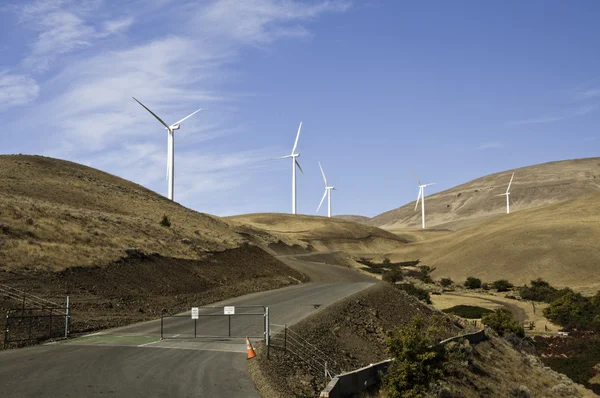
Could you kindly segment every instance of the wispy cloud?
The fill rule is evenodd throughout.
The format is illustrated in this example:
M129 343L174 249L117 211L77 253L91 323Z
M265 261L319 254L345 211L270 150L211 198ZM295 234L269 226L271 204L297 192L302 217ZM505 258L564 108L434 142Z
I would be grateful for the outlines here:
M266 44L283 37L302 37L310 34L309 30L300 23L314 18L326 12L339 12L347 10L350 5L345 1L326 1L314 4L308 4L296 1L286 0L247 0L243 1L235 0L220 0L211 2L207 7L200 8L198 15L202 26L208 31L216 34L229 36L237 41L259 45Z
M505 146L501 143L497 142L491 142L487 143L484 143L475 148L476 150L480 150L495 149L503 148Z
M72 52L79 49L91 46L96 40L101 39L126 29L133 23L133 18L128 17L111 20L89 22L93 15L93 11L102 4L97 1L71 2L64 0L40 0L17 9L20 24L37 33L37 37L31 45L31 53L23 62L26 67L39 71L46 70L49 66L58 56Z
M513 125L519 125L542 124L551 123L573 118L580 117L584 116L598 109L600 105L596 104L582 106L569 110L560 112L555 115L548 115L540 117L533 118L514 121L509 122L506 124Z
M17 74L11 74L7 72L0 72L0 111L5 110L11 107L26 104L36 99L39 93L39 87L35 80L28 76Z

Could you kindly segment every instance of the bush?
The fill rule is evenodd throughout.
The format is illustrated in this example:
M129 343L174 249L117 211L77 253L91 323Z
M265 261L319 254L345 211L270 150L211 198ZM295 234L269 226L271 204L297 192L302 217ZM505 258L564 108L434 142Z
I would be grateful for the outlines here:
M596 330L600 329L600 294L590 298L585 297L578 293L570 291L553 302L545 309L543 313L546 318L568 329L589 330Z
M482 323L492 328L501 336L511 333L519 337L523 337L525 336L523 328L510 311L505 308L500 308L492 313L484 314L482 318Z
M383 265L389 266L391 264L391 260L387 257L385 257L382 262Z
M442 278L440 281L441 286L446 287L447 287L451 286L454 282L449 278Z
M171 225L171 223L169 219L166 215L163 215L163 217L160 223L162 226L166 227L170 227Z
M424 318L416 316L408 325L388 333L386 339L389 355L394 358L383 381L385 387L390 398L421 397L426 393L430 385L434 384L445 375L448 361L445 347L437 344L437 338L440 333L440 326L435 324L426 328Z
M540 278L531 281L531 287L524 286L519 289L519 294L521 298L527 300L551 303L559 298L563 295L571 291L570 289L565 289L559 290L553 287L547 282Z
M402 272L396 268L392 268L394 269L384 271L382 275L382 280L388 282L393 283L393 284L404 279L403 276Z
M463 285L469 289L476 289L481 287L481 283L482 284L480 279L472 277L468 277Z
M442 310L445 313L450 313L459 316L463 318L472 319L480 319L484 314L493 313L493 311L486 308L476 306L464 305L458 305L453 307Z
M484 282L482 283L481 284L481 288L484 290L489 290L489 286L488 283Z
M427 265L423 265L418 267L419 269L419 275L416 275L418 279L425 283L433 283L433 279L432 279L430 274L435 270L435 267L425 266Z
M492 284L492 288L496 289L498 292L502 292L509 291L514 286L508 280L502 279L500 280L494 281Z
M424 301L429 304L431 304L430 294L427 290L417 287L410 283L406 283L402 284L394 285L398 288L415 297L420 300Z

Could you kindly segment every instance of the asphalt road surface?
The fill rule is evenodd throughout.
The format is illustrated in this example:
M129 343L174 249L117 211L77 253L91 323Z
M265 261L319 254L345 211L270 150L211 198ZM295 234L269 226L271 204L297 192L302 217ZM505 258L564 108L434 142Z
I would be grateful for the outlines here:
M219 312L223 309L201 309L199 319L194 323L189 314L163 319L163 340L161 340L161 320L150 321L105 331L60 343L0 352L0 397L259 397L246 370L246 354L245 339L236 336L263 335L263 315L238 315L243 312L262 314L262 308L241 306L269 306L270 324L292 324L332 303L372 285L375 280L343 267L301 261L289 256L280 256L288 265L308 275L313 282L272 291L251 294L213 304L214 306L235 305L237 316L205 316Z

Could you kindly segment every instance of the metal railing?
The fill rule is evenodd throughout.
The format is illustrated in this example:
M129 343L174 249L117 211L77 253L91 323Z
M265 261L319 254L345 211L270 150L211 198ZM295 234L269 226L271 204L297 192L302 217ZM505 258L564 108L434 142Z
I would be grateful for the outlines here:
M286 325L282 325L270 324L283 329L271 337L271 342L268 348L278 349L282 350L286 353L290 353L306 363L309 369L317 375L323 375L325 384L332 380L335 375L341 372L339 364L322 351L317 346L301 336Z

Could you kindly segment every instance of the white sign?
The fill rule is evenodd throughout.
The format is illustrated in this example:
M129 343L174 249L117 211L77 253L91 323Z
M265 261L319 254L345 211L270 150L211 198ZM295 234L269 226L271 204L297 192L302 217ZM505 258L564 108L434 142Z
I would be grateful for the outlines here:
M224 314L227 315L234 315L235 313L235 307L233 306L225 306L224 309Z
M191 316L192 319L198 319L199 317L199 308L197 307L192 307Z

